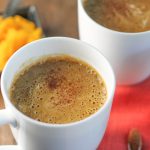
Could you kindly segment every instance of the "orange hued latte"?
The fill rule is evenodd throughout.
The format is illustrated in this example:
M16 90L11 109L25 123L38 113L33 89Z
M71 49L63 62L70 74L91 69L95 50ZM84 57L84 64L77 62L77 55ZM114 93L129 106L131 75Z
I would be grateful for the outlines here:
M40 59L32 65L27 67L19 73L16 76L14 80L10 89L10 98L12 102L15 106L18 109L26 115L34 119L42 122L51 123L55 123L60 124L73 122L81 120L95 113L105 102L107 97L107 93L106 86L102 78L98 72L94 68L88 64L82 61L72 57L64 55L58 56L51 56L44 58Z

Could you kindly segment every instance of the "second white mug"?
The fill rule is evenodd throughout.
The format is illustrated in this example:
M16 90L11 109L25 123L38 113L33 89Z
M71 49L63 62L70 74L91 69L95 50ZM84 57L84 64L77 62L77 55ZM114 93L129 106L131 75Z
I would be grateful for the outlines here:
M80 39L89 43L97 48L111 63L116 75L117 83L125 85L134 84L138 83L144 80L150 76L150 31L138 33L127 33L115 31L107 28L97 23L92 19L90 18L84 8L83 4L84 0L78 0L78 13L79 33Z

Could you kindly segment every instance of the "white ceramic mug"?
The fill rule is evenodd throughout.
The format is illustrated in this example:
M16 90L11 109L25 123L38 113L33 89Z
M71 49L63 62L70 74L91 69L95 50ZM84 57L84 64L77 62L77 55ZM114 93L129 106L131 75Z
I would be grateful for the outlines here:
M100 142L102 138L106 128L108 120L113 99L114 92L115 88L115 80L113 72L111 67L109 63L99 51L87 44L78 40L69 38L61 37L56 37L52 38L47 38L36 41L29 44L23 47L14 54L8 62L5 67L2 74L1 81L1 88L6 108L6 109L0 111L0 125L10 123L12 132L17 142L18 146L9 146L10 150L18 149L27 150L95 150ZM13 79L16 73L30 63L35 60L42 56L49 55L53 55L56 54L67 54L85 61L95 67L102 76L106 84L108 92L108 97L106 102L103 107L98 110L95 114L83 120L77 122L66 124L59 125L57 124L50 124L39 122L26 116L15 108L11 102L9 98L9 89ZM6 147L0 147L0 150L8 150L8 146Z
M83 5L84 0L78 0L78 15L79 35L81 40L86 42L94 46L99 49L100 52L108 59L112 66L116 75L116 79L118 84L126 85L130 84L134 84L138 83L142 81L150 76L150 31L138 33L127 33L115 31L107 28L97 23L87 15L87 13L84 8Z

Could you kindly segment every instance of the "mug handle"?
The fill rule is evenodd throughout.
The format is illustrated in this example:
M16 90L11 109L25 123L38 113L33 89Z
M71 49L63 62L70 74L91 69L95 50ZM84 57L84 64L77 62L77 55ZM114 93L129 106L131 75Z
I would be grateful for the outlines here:
M0 150L20 150L18 146L14 145L9 145L11 146L0 146Z
M17 125L17 123L15 119L12 115L8 109L4 109L0 110L0 126L6 124L10 124L14 127L18 126Z
M12 115L9 110L5 109L1 109L3 110L0 110L0 126L6 124L10 124L14 127L18 126L17 125L17 123L15 119ZM0 150L19 150L18 146L16 145L12 145L8 146L0 146Z

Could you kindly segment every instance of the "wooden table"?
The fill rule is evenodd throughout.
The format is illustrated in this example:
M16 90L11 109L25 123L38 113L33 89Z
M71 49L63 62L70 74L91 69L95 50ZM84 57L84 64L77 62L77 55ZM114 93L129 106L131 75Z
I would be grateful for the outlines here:
M22 6L25 6L33 4L37 6L37 7L44 31L50 36L65 36L77 38L78 37L77 26L77 17L76 4L76 0L23 0L25 1L22 0ZM0 127L0 145L9 144L15 144L15 142L12 135L9 127L7 125ZM4 11L6 6L7 2L6 0L1 0L0 3L0 11ZM0 92L0 109L4 107L2 97Z

